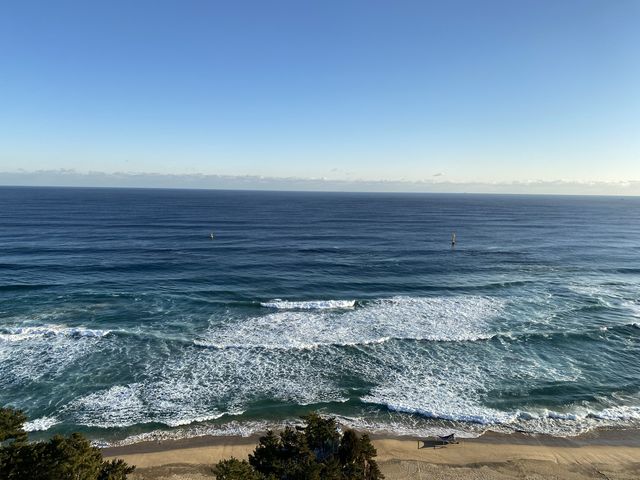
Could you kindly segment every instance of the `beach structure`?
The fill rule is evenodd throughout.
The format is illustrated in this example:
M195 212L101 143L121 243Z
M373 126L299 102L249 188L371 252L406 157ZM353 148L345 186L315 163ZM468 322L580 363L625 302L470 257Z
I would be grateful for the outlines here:
M447 445L459 444L460 443L456 438L454 433L444 436L435 436L435 437L423 440L418 440L418 449L431 447L435 448L439 447L443 447Z

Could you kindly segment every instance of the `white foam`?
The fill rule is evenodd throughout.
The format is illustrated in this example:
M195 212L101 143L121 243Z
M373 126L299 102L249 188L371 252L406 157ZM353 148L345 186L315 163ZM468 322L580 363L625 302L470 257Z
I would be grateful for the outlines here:
M192 388L176 390L176 384L166 386L159 382L146 384L138 383L114 386L109 389L92 393L78 399L66 408L67 413L71 413L74 420L83 425L97 427L125 427L140 423L163 423L168 426L175 427L203 421L217 419L226 414L238 415L243 412L223 412L203 404L200 409L189 402L187 397Z
M631 310L632 316L640 318L640 306L637 302L626 302L626 306ZM636 325L638 324L633 324Z
M255 435L261 434L269 430L281 430L287 427L303 426L302 420L298 418L278 421L243 421L233 420L220 424L206 424L185 426L168 430L155 430L129 436L121 440L115 441L101 440L95 443L101 447L130 445L141 442L173 440L206 436L216 436L223 437L230 436L246 438ZM397 436L423 437L433 435L446 435L454 433L461 438L475 438L481 434L483 430L473 431L447 426L430 425L413 419L396 420L389 418L382 420L363 417L348 417L329 413L322 416L330 416L336 418L340 429L349 428L376 434L387 434Z
M353 417L337 415L325 410L323 416L335 417L340 428L351 428L375 434L387 434L397 436L426 437L436 435L448 435L452 433L461 438L474 438L489 430L510 433L516 431L563 436L575 436L586 432L594 428L617 426L624 424L640 425L640 407L624 406L612 407L598 410L577 406L573 411L561 412L544 409L525 411L504 412L492 419L484 415L479 418L464 415L448 418L432 417L428 420L414 415L407 416L370 412L364 416ZM287 426L298 426L302 424L301 419L290 419L279 421L252 421L232 420L219 424L208 423L182 426L168 430L155 430L130 436L116 442L98 441L99 446L110 446L125 445L147 441L159 441L206 436L234 436L247 437L265 432L267 430L279 430ZM434 420L446 420L439 422Z
M439 420L446 420L460 423L459 429L472 434L473 430L463 424L477 424L489 430L500 431L521 431L562 436L575 436L596 428L630 426L640 426L640 406L618 406L601 409L597 409L574 406L572 411L556 411L544 409L527 411L500 411L485 407L464 405L464 400L461 413L453 413L447 410L443 412L432 409L426 410L401 404L386 404L389 409L396 412L416 414L429 418ZM431 428L412 429L398 428L393 422L391 428L384 429L384 423L375 428L393 432L429 432Z
M418 415L427 418L474 424L487 429L509 431L517 430L566 436L577 435L593 428L634 424L640 426L640 398L630 397L601 399L598 404L567 405L563 409L553 410L546 409L504 410L487 405L485 399L495 389L506 382L535 383L540 381L573 382L579 377L580 373L569 359L564 359L565 365L553 367L541 364L534 356L519 359L517 363L511 362L499 352L492 353L486 350L478 353L484 357L482 363L472 354L462 360L453 355L446 359L447 352L438 352L438 364L432 364L423 358L421 362L413 361L398 349L393 355L397 359L395 368L390 374L371 378L377 384L361 401L384 406L391 411Z
M383 348L392 338L417 338L450 341L489 338L488 322L501 308L501 302L492 298L461 296L450 298L445 297L417 298L398 297L369 302L357 309L345 310L324 309L299 311L279 310L251 318L213 324L197 343L220 345L215 349L204 349L182 344L173 345L171 353L157 362L147 362L143 371L137 370L133 381L81 396L63 407L58 416L66 423L98 427L121 427L144 423L162 423L169 426L177 426L217 419L225 415L236 415L249 408L252 403L266 399L301 405L346 401L352 394L343 390L342 378L353 373L363 378L372 378L370 370L374 365L365 358L354 359L352 353L334 345L367 345L371 348ZM20 349L22 357L43 351L45 345L49 359L60 359L60 368L89 352L93 352L101 337L97 335L76 337L61 334L34 336L27 342L13 342L25 346ZM376 381L381 382L395 370L396 359L379 354L385 365L377 365ZM17 356L13 371L20 367ZM326 351L316 351L320 346L327 346ZM36 365L35 371L48 366ZM281 350L274 356L273 348ZM56 347L60 351L52 357Z
M620 420L625 421L640 422L640 406L635 406L623 405L621 406L615 406L606 408L599 411L593 411L589 412L590 415L596 418L604 420L618 421Z
M280 430L287 426L298 426L302 424L300 420L295 420L278 422L258 421L237 421L233 420L219 425L213 424L183 426L169 430L157 430L129 436L122 440L116 441L109 441L101 440L95 443L101 447L129 445L141 442L173 440L206 436L217 436L224 437L228 436L241 437L249 437L253 435L263 433L269 430Z
M577 294L591 298L599 302L603 305L609 308L619 308L627 310L633 317L640 317L640 299L637 298L637 292L626 289L621 287L615 288L610 285L578 284L572 284L567 287ZM636 298L631 300L629 297Z
M301 405L319 402L338 402L347 400L313 357L293 358L282 355L275 357L268 352L226 349L222 350L202 349L190 346L181 352L173 355L162 362L148 364L148 371L140 381L94 392L79 398L67 405L63 410L70 423L100 427L120 427L146 423L162 423L169 426L177 426L217 419L223 416L241 414L249 403L263 399L267 399Z
M247 319L240 322L234 321L224 325L213 325L203 337L195 340L196 345L220 348L237 348L258 347L274 349L307 349L330 345L350 346L382 343L392 339L409 339L443 341L470 341L490 338L493 334L489 329L490 320L501 310L503 303L496 298L471 296L452 297L396 297L368 302L359 308L345 311L321 310L302 311L284 310Z
M457 428L449 424L445 426L437 423L425 421L414 416L405 416L401 418L396 415L392 416L390 415L383 419L375 417L371 418L365 417L351 417L336 415L336 419L341 426L375 434L384 434L396 436L426 437L437 435L447 435L454 433L456 437L467 438L475 438L482 434L485 429L473 429L468 426Z
M596 299L608 298L607 299L617 298L617 296L613 290L602 285L592 284L582 284L574 283L566 285L568 289L580 295Z
M28 432L41 431L45 431L55 425L60 423L60 420L55 417L44 416L24 423L24 430Z
M466 395L461 391L457 391L456 387L437 383L435 386L436 394L416 389L412 392L408 390L401 392L394 391L394 387L376 387L372 393L362 398L364 402L382 405L392 411L404 413L417 414L421 416L434 419L473 423L483 425L503 424L512 422L516 415L515 412L504 412L491 408L482 406L481 402L476 399L476 393L472 391ZM426 397L423 401L416 399L421 396Z
M391 411L414 414L435 419L468 422L484 425L510 421L513 415L484 405L482 399L483 393L492 388L500 379L506 369L503 360L485 346L477 349L453 349L446 344L441 343L421 350L417 353L414 349L408 349L396 344L387 344L373 352L377 360L367 369L362 372L362 366L350 365L350 368L359 371L359 375L369 379L373 385L368 394L361 397L362 402L384 406ZM465 352L464 356L459 355L461 351Z
M14 383L22 383L37 380L43 376L48 375L56 376L62 374L66 367L84 356L94 352L102 346L103 338L109 334L110 330L101 330L82 327L68 327L56 324L47 324L34 326L8 326L0 327L0 377ZM25 362L26 357L29 361Z
M347 366L361 377L366 378L374 385L367 394L360 397L363 403L383 406L391 411L412 414L427 418L472 424L485 428L499 428L516 429L544 433L576 434L591 423L577 420L577 407L568 406L566 411L546 412L508 410L491 403L495 391L500 391L504 385L535 385L541 382L554 382L561 383L574 382L583 375L580 366L569 357L559 358L552 364L532 353L524 356L515 352L511 353L498 343L456 348L440 343L417 351L389 343L374 351L368 358L375 359L369 370L353 363Z
M327 300L305 301L287 301L276 299L269 302L260 302L262 307L287 310L295 309L302 310L314 310L337 309L347 309L355 307L355 300Z
M14 327L6 327L0 328L0 340L9 341L21 341L37 339L44 337L58 336L71 337L103 337L110 333L110 330L91 329L83 327L66 327L62 325L44 325L40 326Z

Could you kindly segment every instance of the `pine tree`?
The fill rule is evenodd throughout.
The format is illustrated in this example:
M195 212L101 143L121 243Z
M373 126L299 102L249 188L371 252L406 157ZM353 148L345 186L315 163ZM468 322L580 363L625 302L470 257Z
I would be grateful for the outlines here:
M127 464L122 460L118 459L118 460L107 461L103 462L101 470L98 476L97 480L126 480L128 474L134 471L135 467L131 466Z
M303 430L309 447L314 453L317 459L322 462L326 460L334 457L337 453L340 442L340 435L338 431L337 424L334 418L323 418L316 413L311 413L301 418L307 423Z
M216 480L261 480L263 477L245 460L241 461L233 457L230 459L221 461L213 468L213 472L216 476Z
M376 480L383 479L384 477L374 459L377 453L367 434L365 434L360 438L354 430L347 430L343 435L340 446L339 453L340 461L342 468L343 479L348 480Z
M348 430L341 436L335 418L323 418L313 413L302 417L306 425L295 429L288 427L278 434L271 431L259 439L258 445L249 458L249 462L232 459L219 462L214 469L219 480L303 480L379 480L384 478L375 461L376 451L367 435L359 436L354 430Z
M11 408L0 408L0 445L7 441L13 440L15 442L22 443L27 441L27 433L24 431L23 426L27 419L26 415L21 411Z
M0 439L7 444L0 448L0 479L6 480L126 480L127 475L135 469L121 460L104 461L98 448L91 446L90 442L79 433L74 433L67 437L56 435L46 442L27 443L27 435L23 427L26 417L22 412L8 408L0 408Z
M371 442L369 436L364 433L360 439L360 450L361 460L363 464L363 480L375 480L384 479L384 476L381 472L374 458L377 456L377 451Z
M280 439L273 431L269 430L266 435L260 438L258 445L251 456L249 454L249 462L251 466L265 477L274 476L282 470L280 455Z

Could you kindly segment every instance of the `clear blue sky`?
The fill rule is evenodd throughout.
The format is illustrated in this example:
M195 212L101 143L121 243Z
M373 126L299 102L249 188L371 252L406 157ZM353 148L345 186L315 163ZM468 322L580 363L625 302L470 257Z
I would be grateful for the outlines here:
M535 180L616 181L640 180L640 0L524 1L232 1L15 1L3 2L0 8L0 171L70 169L80 171L317 177L345 180L420 180L458 182L502 182Z

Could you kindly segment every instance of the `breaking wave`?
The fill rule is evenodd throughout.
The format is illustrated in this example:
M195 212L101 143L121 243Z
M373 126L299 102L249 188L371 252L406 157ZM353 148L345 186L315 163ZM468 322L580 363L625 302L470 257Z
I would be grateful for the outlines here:
M39 418L29 421L24 424L24 430L28 432L45 431L56 425L60 423L59 419L55 417L50 417L44 416Z
M382 403L381 405L391 411L400 413L415 414L429 419L450 421L460 425L460 429L469 432L463 425L468 424L477 424L482 430L507 431L519 431L528 433L557 435L562 436L575 436L586 432L595 428L640 426L640 406L628 405L622 405L603 408L596 408L580 406L574 406L572 410L560 411L545 409L501 411L476 405L466 412L455 413L408 405L404 403ZM375 402L375 398L367 398L367 402Z
M37 339L47 337L70 337L74 338L87 337L97 338L106 336L112 331L108 330L93 329L81 327L67 327L60 325L43 325L41 326L17 327L0 327L0 340L11 341L20 341Z
M56 324L47 324L43 325L18 327L14 326L8 326L0 327L0 388L7 388L11 386L15 388L23 389L25 384L38 381L44 377L57 377L64 374L66 370L80 359L99 352L111 332L110 330L94 329L83 327L68 327Z
M489 327L490 320L502 310L503 302L497 298L474 296L459 296L455 297L396 297L366 302L359 308L343 311L328 309L306 311L284 310L221 326L213 324L207 333L194 341L195 345L218 348L312 349L323 346L352 346L383 343L393 339L407 339L441 341L470 341L489 338L493 335Z
M347 309L354 308L356 303L355 300L327 300L305 301L288 301L277 299L267 302L262 302L259 304L263 307L284 310L314 310L337 309Z

